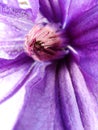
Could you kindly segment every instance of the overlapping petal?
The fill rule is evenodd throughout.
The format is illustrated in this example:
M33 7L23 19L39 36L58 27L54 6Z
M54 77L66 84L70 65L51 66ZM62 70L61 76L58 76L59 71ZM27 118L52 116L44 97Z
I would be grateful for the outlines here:
M66 0L42 0L44 1L40 0L39 0L40 6L40 10L43 15L51 22L55 22L58 23L56 22L63 23L65 21L66 15L66 9L67 11L66 4Z
M67 29L70 40L71 38L70 43L75 49L78 53L80 58L80 62L79 63L82 69L88 73L94 78L98 80L98 70L97 72L98 68L98 5L95 6L86 12L84 13L79 17L70 22L70 24L69 24Z
M41 67L40 70L39 74L38 74L36 79L31 79L30 83L28 84L27 85L27 89L26 93L25 102L22 112L21 111L20 116L15 126L14 130L18 130L22 129L27 130L27 129L31 130L44 129L42 130L53 129L55 126L55 130L56 130L57 127L60 130L62 130L62 124L59 111L55 109L59 106L58 105L57 101L55 102L57 99L55 89L57 89L57 86L55 86L57 80L55 76L56 76L56 69L55 65L51 66L51 65L47 67L46 70ZM39 77L42 76L42 78ZM28 86L29 84L29 88ZM27 126L29 127L26 127Z
M29 87L27 87L27 92L25 96L25 103L23 109L20 114L20 116L15 126L14 130L18 130L22 129L27 130L32 130L41 129L46 130L49 128L52 130L62 130L66 129L73 130L84 130L84 128L87 130L97 129L98 127L97 122L96 103L88 89L83 76L79 68L74 62L70 62L67 67L66 62L65 64L62 60L62 63L60 63L52 65L48 65L44 74L45 75L42 75L42 79L40 79L40 74L36 79L32 79L29 83ZM42 70L44 70L40 68L42 74Z
M51 22L56 22L57 24L57 22L61 23L64 28L68 19L69 22L69 20L75 16L76 16L89 9L95 5L97 4L97 0L85 0L87 1L83 0L42 0L44 1L40 0L39 0L40 8L41 13Z
M72 82L73 85L76 98L79 110L81 119L84 129L89 130L97 130L98 128L97 122L98 120L98 103L95 99L95 94L94 96L95 92L93 91L92 93L89 88L91 87L89 85L90 83L93 89L94 81L93 83L91 79L91 82L89 77L89 80L85 80L85 76L81 72L78 65L72 61L71 61L69 66L69 70ZM93 96L92 94L93 92Z
M32 72L34 67L33 62L34 61L25 55L27 54L23 54L13 60L0 59L0 105L0 114L2 118L2 121L0 120L1 121L0 128L5 129L11 130L15 123L18 116L20 109L21 111L24 95L25 92L24 89L23 87L20 91L21 87L25 86L26 82L27 82L31 72ZM1 105L4 101L8 100L10 98L12 99ZM11 116L11 120L9 122L9 116ZM14 97L12 98L11 97L14 95ZM20 99L21 97L22 99L22 100ZM34 72L33 73L34 75ZM4 125L5 124L7 125Z
M11 59L16 57L24 51L23 45L25 38L26 35L33 25L32 18L33 20L32 10L28 9L26 10L10 7L4 4L0 4L0 58Z
M21 55L15 59L13 60L8 60L0 59L0 91L3 93L0 93L0 103L1 103L9 98L14 94L24 85L28 78L31 70L33 69L32 64L33 64L33 60L25 55L26 54L23 54Z
M87 85L88 89L93 96L95 101L96 101L97 105L98 103L98 80L94 80L96 79L94 77L89 75L89 74L84 71L82 71L83 74Z
M69 20L74 17L82 13L82 12L86 12L84 11L88 10L98 3L98 1L96 0L70 0L69 9L68 10L68 15L67 13L68 17L68 21ZM68 0L68 1L69 1L69 0Z
M32 10L33 18L36 19L37 17L37 15L39 11L39 0L29 0L27 1L30 6Z

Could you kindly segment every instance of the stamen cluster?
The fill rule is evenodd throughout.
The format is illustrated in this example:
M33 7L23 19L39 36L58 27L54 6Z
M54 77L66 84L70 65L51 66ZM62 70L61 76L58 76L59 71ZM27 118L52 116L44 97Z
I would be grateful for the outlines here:
M25 49L26 51L29 55L30 56L34 59L39 61L43 60L41 61L48 61L57 59L62 58L67 54L67 53L66 49L65 49L67 45L67 41L65 37L64 32L58 27L52 26L49 24L44 25L40 25L38 24L33 27L29 33L26 38L25 45Z

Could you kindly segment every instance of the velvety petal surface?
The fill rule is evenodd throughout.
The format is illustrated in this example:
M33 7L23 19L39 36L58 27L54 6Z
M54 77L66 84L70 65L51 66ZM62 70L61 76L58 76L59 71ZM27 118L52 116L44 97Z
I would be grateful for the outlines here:
M79 68L76 63L72 62L69 62L71 63L66 65L67 61L61 62L51 65L49 65L45 68L41 67L39 73L35 79L31 78L29 82L26 87L27 88L25 97L24 106L21 112L18 120L14 128L14 130L18 130L22 129L27 130L40 130L38 129L48 130L96 130L98 129L97 120L98 122L98 117L96 101L94 99L92 95L89 91L86 84L85 80Z
M95 78L84 71L82 71L83 74L88 87L89 91L91 92L95 99L98 104L98 80L95 79Z
M6 5L4 4L0 4L0 35L1 33L0 38L0 58L11 59L16 57L21 54L24 50L24 43L25 37L29 30L32 28L33 24L32 19L33 19L32 10L30 9L26 9L26 10L18 8L14 8Z
M98 1L96 0L70 0L70 3L68 6L69 6L68 12L67 16L68 14L68 19L74 18L73 17L78 15L87 10L88 10L98 3ZM68 0L68 1L69 1L69 0Z
M67 29L70 40L71 38L70 42L71 46L73 46L74 49L78 52L80 59L79 63L80 67L84 70L82 71L87 71L85 72L91 75L89 76L91 76L98 81L98 5L95 6L86 12L81 15L81 16L76 19L72 20L69 24Z

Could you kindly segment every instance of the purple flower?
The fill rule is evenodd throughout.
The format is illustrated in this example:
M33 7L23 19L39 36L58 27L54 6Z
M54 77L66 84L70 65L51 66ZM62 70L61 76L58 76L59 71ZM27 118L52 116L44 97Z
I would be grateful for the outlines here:
M22 107L16 122L14 126L13 130L98 130L98 102L98 47L97 42L98 44L98 6L96 0L38 0L30 0L29 3L32 8L25 9L21 8L16 0L13 2L9 0L7 4L0 3L0 32L0 83L2 87L6 87L6 93L8 93L5 97L1 98L0 103L4 102L11 97L20 90L21 87L25 87L25 92L24 103Z

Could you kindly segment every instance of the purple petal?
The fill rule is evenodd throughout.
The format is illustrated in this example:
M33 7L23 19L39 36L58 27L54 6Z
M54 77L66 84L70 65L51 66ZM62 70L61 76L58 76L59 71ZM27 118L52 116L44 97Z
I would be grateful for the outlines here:
M1 7L0 14L1 14L0 17L0 35L1 33L0 38L0 58L2 58L11 59L16 57L21 54L24 50L23 46L24 44L23 45L25 38L25 37L28 32L32 27L33 23L32 22L32 11L28 9L26 10L14 8L9 7L3 4L0 4L0 9Z
M88 90L84 79L81 72L80 72L79 68L76 64L71 62L71 67L70 64L68 69L65 62L64 64L62 60L61 64L59 64L49 65L46 69L45 73L40 67L40 74L37 75L37 78L31 79L30 83L28 85L27 83L27 88L25 97L25 101L24 106L21 112L18 120L14 128L14 130L18 130L22 129L27 130L40 130L38 129L48 130L48 128L52 130L52 129L59 130L65 130L63 129L70 130L84 130L84 128L87 130L97 130L98 128L97 121L98 121L95 109L96 103Z
M31 70L30 71L30 67L32 70L33 68L33 67L31 68L32 64L33 64L33 60L28 57L24 54L21 55L14 60L8 60L0 59L0 85L1 86L3 87L0 87L0 91L3 93L0 93L0 103L4 102L6 100L12 96L24 85L27 80L27 79L29 76Z
M78 15L87 10L91 8L98 3L98 1L96 0L70 0L69 8L68 13L68 19L70 19L70 18Z
M42 0L44 1L40 0L39 0L40 4L40 9L42 14L51 22L56 22L57 23L58 22L63 23L65 21L66 15L66 9L67 11L66 4L66 0Z
M95 100L98 104L98 81L96 80L95 79L95 78L90 76L90 75L83 71L82 72L83 74L87 85L89 90L94 97Z
M54 100L55 102L55 87L54 89L55 83L55 73L52 73L52 70L55 70L54 66L52 67L48 67L48 69L46 73L45 70L44 65L40 64L39 72L38 73L36 78L32 78L29 84L27 84L27 91L25 99L25 103L22 112L20 113L20 117L14 129L14 130L18 130L22 129L27 130L27 129L31 130L44 129L42 130L52 129L54 125L53 122L55 122L54 120L55 114L55 110L56 106ZM60 130L59 127L57 128ZM26 127L27 126L29 127Z
M95 42L91 42L89 45L85 45L85 46L83 49L81 46L81 49L77 49L78 53L80 57L80 59L79 64L82 70L86 73L87 73L93 78L98 81L98 47L97 42L93 43Z
M81 120L85 130L97 130L98 128L98 123L97 125L98 119L98 103L95 99L94 95L91 95L93 94L89 91L88 87L91 87L89 86L88 86L88 82L90 85L91 81L90 80L86 80L86 83L84 77L79 69L79 67L73 62L72 61L70 67L69 65L70 69L70 73L72 81L73 87L74 87L74 91L75 93L78 106L81 118ZM93 84L92 82L92 86L93 88Z
M27 1L30 6L32 10L32 14L35 21L36 18L39 10L39 0L29 0Z
M30 72L33 68L32 67L33 62L32 59L31 59L24 54L23 54L18 57L18 58L14 60L10 60L0 59L0 115L1 115L0 122L0 128L6 130L11 130L15 123L19 113L22 107L23 103L24 94L25 92L24 87L23 87L28 80L30 73ZM8 99L13 96L14 97L7 101L6 101ZM11 117L10 121L9 122L9 117ZM21 90L18 92L16 91ZM2 103L4 104L1 105L1 103ZM7 102L3 103L5 101ZM22 86L22 90L21 88ZM4 125L5 124L7 125Z
M51 22L56 22L56 23L58 22L62 24L64 28L66 24L66 20L68 19L68 20L77 15L87 10L96 4L98 2L95 0L96 1L92 0L85 0L87 1L83 0L82 1L80 0L42 0L44 1L40 0L39 0L40 6L40 10L43 15Z
M70 23L68 28L66 29L68 29L68 33L71 39L71 44L78 53L80 57L80 63L79 63L82 69L88 73L96 79L98 80L98 70L97 72L98 68L98 6L96 6L94 7L88 11L84 13L79 17L75 20Z

